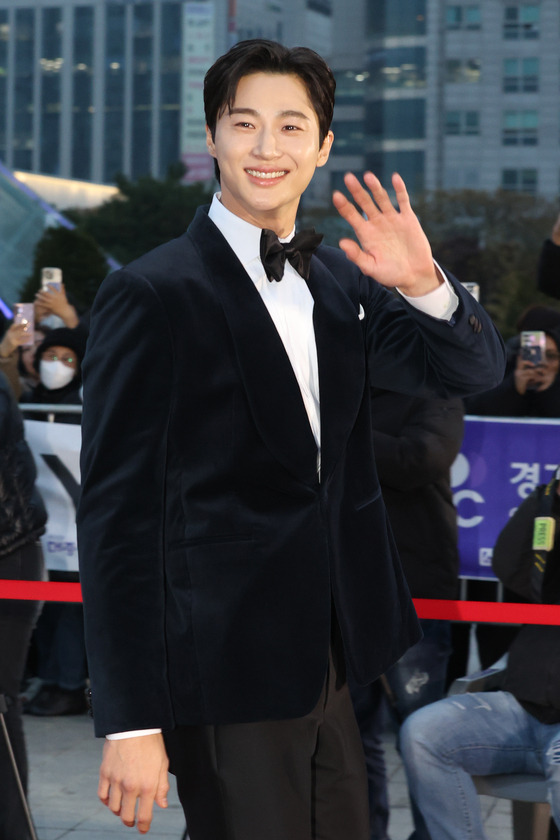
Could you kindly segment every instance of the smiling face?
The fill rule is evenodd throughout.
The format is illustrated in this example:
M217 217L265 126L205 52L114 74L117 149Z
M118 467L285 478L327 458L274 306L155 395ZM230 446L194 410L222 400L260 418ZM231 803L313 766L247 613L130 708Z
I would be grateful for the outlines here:
M301 195L309 183L317 166L323 166L328 159L333 137L329 131L321 146L319 140L319 122L303 83L297 75L266 73L255 73L241 78L237 88L233 106L218 117L214 136L207 127L207 144L211 155L217 159L220 170L221 201L227 209L254 225L272 229L280 236L287 236L293 228Z

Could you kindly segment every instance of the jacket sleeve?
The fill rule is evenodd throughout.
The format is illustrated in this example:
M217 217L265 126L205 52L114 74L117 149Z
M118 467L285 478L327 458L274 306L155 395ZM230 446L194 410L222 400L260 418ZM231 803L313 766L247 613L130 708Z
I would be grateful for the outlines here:
M463 409L461 400L444 400L435 398L415 401L413 411L404 426L395 435L373 429L373 435L376 464L381 484L402 491L413 490L441 479L448 478L451 466L460 449L464 432Z
M436 319L419 311L403 299L399 299L375 282L363 276L361 295L366 316L366 339L368 352L371 384L377 387L425 397L436 395L447 398L462 397L496 387L503 378L506 359L503 340L486 312L455 278L447 275L460 301L451 321Z
M100 289L92 313L91 328L83 370L84 387L83 438L81 461L82 492L77 516L80 570L85 612L86 642L92 687L92 698L96 734L155 727L169 728L173 722L166 670L163 547L167 428L172 390L173 360L172 343L164 309L153 286L144 278L124 270L109 276Z

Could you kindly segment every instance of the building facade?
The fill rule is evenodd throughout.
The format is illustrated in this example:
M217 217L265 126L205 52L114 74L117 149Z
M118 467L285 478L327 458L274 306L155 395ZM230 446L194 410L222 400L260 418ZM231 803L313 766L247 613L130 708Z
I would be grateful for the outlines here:
M119 171L133 178L148 174L163 178L170 164L184 158L194 180L212 176L204 144L204 124L202 106L202 83L205 70L217 56L238 40L251 37L264 37L287 41L297 33L297 40L328 53L331 34L329 0L206 0L179 2L173 0L0 0L0 160L13 169L110 184ZM297 12L297 19L287 18L291 5Z
M331 175L333 187L339 185L343 159L351 148L356 153L349 162L372 169L387 184L393 171L400 171L411 190L472 188L493 191L499 188L537 193L553 199L560 193L560 7L558 0L478 0L365 0L363 5L365 44L355 55L337 64L340 93L335 118L343 141L342 150L336 143ZM355 109L348 110L353 88Z

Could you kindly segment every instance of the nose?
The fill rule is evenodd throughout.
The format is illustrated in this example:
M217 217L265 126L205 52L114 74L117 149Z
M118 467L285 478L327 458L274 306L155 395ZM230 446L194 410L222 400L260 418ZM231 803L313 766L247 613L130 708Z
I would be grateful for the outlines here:
M273 159L279 156L280 153L277 146L277 140L274 131L266 127L262 127L257 134L254 151L256 155L262 159L269 160Z

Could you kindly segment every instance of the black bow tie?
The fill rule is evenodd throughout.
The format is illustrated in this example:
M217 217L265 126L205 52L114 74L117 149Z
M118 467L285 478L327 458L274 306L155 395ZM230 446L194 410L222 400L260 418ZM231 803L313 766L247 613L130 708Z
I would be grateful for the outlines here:
M260 256L269 281L280 281L283 276L286 257L298 273L307 280L309 276L311 257L323 238L322 234L317 234L313 228L304 230L295 235L291 241L286 243L281 243L274 231L267 229L262 229L260 245Z

